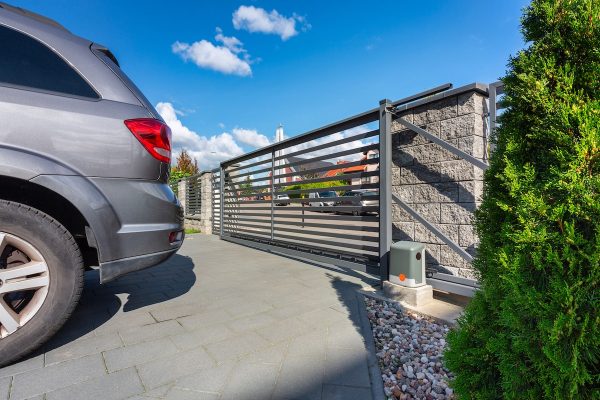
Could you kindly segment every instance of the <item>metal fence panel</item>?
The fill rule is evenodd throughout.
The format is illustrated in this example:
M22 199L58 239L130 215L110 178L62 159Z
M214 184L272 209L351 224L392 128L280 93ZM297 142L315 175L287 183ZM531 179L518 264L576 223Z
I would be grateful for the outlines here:
M185 179L186 200L185 207L185 214L189 216L197 215L201 214L202 198L201 175L197 174L189 177Z
M212 230L213 234L220 234L221 224L221 194L220 169L218 168L212 171L211 186L212 213Z

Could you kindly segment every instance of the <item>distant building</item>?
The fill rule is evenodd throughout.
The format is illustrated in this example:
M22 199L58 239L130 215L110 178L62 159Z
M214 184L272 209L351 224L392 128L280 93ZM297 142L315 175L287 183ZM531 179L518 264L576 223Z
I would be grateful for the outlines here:
M294 156L285 157L285 150L276 150L275 153L275 184L284 183L292 183L304 180L319 178L324 176L325 172L316 173L313 177L312 173L305 174L302 172L320 168L334 165L330 162L322 161L311 161L297 165L289 165L292 164L296 164L306 160L305 158ZM285 140L283 127L281 124L276 130L275 143ZM280 175L289 175L281 178L276 177ZM271 176L270 172L267 176Z
M331 162L318 160L313 161L299 156L285 156L285 150L275 150L275 176L284 175L288 175L280 178L275 178L275 184L285 183L286 184L292 184L296 182L328 177L334 177L339 176L341 180L345 180L343 175L359 172L365 172L376 171L380 168L378 163L348 167L342 167L350 161L341 160L336 163L341 167L327 171L309 172L312 170L329 167L335 165ZM378 182L378 176L371 176L373 177L352 178L347 181L353 185L365 184ZM361 160L379 158L379 150L369 150L363 154ZM275 143L282 142L285 138L282 124L276 129ZM271 173L267 174L270 178Z
M344 180L343 175L351 174L359 172L366 172L377 171L379 168L379 163L374 164L360 165L348 167L343 167L344 163L348 165L349 161L341 160L336 163L342 167L338 169L329 170L325 175L327 177L333 177L340 176L339 180ZM366 184L378 182L379 178L378 176L372 176L370 177L357 177L349 179L348 182L352 185ZM375 158L379 158L379 150L369 150L363 154L361 161Z

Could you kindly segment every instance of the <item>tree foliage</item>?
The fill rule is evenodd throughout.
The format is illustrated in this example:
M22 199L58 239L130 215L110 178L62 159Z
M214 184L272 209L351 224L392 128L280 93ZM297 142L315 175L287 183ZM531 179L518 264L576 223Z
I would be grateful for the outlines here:
M175 165L171 167L170 178L170 182L173 183L177 182L182 179L198 173L199 171L197 160L190 155L186 149L181 149L180 153L177 156Z
M482 287L466 309L457 329L449 335L449 348L445 355L447 366L457 375L453 386L462 399L600 399L600 2L596 0L535 0L525 10L522 20L522 32L529 46L510 61L504 81L506 110L494 139L496 146L486 173L483 203L476 214L476 227L481 241L474 265L479 274Z
M253 193L254 193L253 184L252 184L250 176L247 176L243 183L239 183L240 194L247 196Z
M348 181L336 180L326 182L306 183L299 183L285 187L284 186L283 191L297 190L308 189L317 189L314 191L325 191L333 187L339 186L343 186L348 185ZM308 198L310 194L306 193L302 193L300 194L290 194L289 197L292 198Z

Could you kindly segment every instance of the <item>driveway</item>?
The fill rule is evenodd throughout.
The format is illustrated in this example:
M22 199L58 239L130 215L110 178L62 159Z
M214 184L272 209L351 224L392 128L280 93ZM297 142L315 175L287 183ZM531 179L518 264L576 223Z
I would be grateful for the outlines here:
M371 374L375 373L365 340L364 305L356 290L376 282L360 273L331 270L219 240L216 236L190 235L177 256L157 267L129 275L105 285L98 285L97 271L87 272L85 289L80 305L65 326L49 344L28 359L0 370L0 399L154 399L225 399L248 400L279 399L372 399Z

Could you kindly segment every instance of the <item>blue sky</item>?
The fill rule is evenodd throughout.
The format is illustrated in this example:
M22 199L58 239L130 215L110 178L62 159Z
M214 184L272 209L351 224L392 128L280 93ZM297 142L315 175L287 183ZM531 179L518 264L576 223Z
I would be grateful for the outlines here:
M191 148L203 168L213 166L216 161L272 139L278 123L284 124L286 136L292 136L376 106L382 98L396 99L449 81L458 86L476 81L491 82L503 75L508 57L524 46L519 29L519 18L526 1L343 1L127 1L105 0L68 1L64 0L47 1L12 0L14 4L56 19L74 33L108 46L116 55L125 71L155 105L161 103L160 111L173 127L177 146Z

